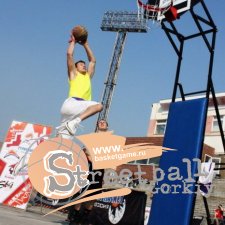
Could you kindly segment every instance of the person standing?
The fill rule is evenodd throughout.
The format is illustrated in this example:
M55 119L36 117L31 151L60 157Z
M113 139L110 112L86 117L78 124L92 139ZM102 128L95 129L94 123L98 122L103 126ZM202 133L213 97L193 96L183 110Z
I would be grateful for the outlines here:
M71 221L69 225L92 225L91 221L94 220L94 215L91 214L95 201L96 200L94 200L83 203L74 205L74 206L69 207L69 212L68 214L67 221ZM96 183L90 185L88 189L88 190L99 189L97 188L102 188L103 182L104 173L104 169L92 170L92 164L91 162L92 160L90 155L86 148L83 148L83 152L84 151L89 162L90 167L89 169L93 172L99 172L101 173L96 176L95 175L95 180L94 180ZM106 120L102 119L97 122L97 133L109 131L108 130L108 123ZM91 183L92 181L92 175L89 175L88 178Z

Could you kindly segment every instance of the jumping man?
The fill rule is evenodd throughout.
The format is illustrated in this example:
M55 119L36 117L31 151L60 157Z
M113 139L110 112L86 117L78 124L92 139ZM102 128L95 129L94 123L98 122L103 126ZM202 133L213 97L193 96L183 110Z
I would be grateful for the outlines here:
M87 41L82 45L86 52L89 63L87 67L86 66L85 61L79 60L75 64L73 54L74 56L74 50L77 43L73 35L71 35L71 39L69 42L69 46L67 50L67 65L68 69L69 89L69 97L65 101L62 106L61 111L61 124L58 130L58 134L60 134L65 138L70 138L75 134L76 130L80 123L80 122L93 115L101 111L103 107L99 102L91 101L92 97L92 93L91 80L95 72L95 68L96 60L92 51Z

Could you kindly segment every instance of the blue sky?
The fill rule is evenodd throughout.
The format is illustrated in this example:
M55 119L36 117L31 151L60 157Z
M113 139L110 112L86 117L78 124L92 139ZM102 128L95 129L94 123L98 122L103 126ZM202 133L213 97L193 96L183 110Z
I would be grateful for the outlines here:
M0 10L0 25L1 29L0 42L0 75L1 79L0 86L0 142L4 139L8 128L13 120L49 125L55 127L60 123L60 107L67 96L68 90L66 63L66 52L70 30L76 25L81 24L88 28L89 34L89 43L97 59L96 71L93 81L93 99L100 102L104 87L104 82L108 73L110 60L112 55L116 34L112 32L103 32L100 28L102 18L105 11L110 10L118 10L137 11L136 0L91 1L85 0L2 0ZM152 104L162 99L171 98L176 68L177 58L174 51L162 29L153 27L147 34L129 33L126 41L109 117L110 130L114 130L116 134L126 136L146 136ZM201 38L185 43L183 65L181 69L181 80L186 92L202 90L205 86L209 59L209 55ZM214 0L204 0L218 29L213 74L213 78L216 92L225 92L225 84L224 73L225 67L225 16L224 12L225 6L224 0ZM184 14L176 24L185 33L191 32L195 26L189 14ZM85 127L82 133L94 132L96 116L83 122ZM81 46L77 46L75 53L77 57L82 59L86 57Z

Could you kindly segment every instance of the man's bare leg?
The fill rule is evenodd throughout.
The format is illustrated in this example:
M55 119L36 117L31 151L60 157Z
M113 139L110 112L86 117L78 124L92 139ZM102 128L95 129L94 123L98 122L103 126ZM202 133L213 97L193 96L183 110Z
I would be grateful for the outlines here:
M95 104L97 105L89 106L79 117L81 120L82 121L91 116L101 111L102 111L103 107L102 104Z
M78 117L73 120L66 123L66 127L70 134L73 135L75 134L77 126L78 126L80 122L97 113L101 111L103 108L102 104L98 104L90 106Z

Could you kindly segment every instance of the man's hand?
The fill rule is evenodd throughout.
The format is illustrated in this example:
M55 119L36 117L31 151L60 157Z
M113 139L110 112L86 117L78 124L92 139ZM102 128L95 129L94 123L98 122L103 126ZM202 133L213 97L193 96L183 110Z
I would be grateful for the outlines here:
M75 37L71 34L70 37L69 42L68 40L69 43L73 42L76 43Z
M88 41L87 40L83 43L78 43L84 47L88 46Z

